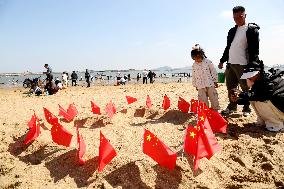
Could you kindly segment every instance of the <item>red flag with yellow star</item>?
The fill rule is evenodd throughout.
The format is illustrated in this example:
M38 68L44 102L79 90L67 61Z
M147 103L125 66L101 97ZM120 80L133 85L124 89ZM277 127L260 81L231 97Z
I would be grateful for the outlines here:
M58 118L51 113L48 109L44 108L43 107L45 117L47 121L49 124L54 125L57 123L58 123Z
M197 131L198 133L197 129L190 125L187 127L186 134L184 144L184 148L185 152L194 156L196 155L197 147L197 142L198 138L197 133L198 135Z
M127 103L130 104L137 101L137 98L132 97L130 96L126 96Z
M114 158L117 154L114 148L113 147L109 142L104 136L100 130L100 138L99 155L99 164L98 171L101 172L105 166L106 165Z
M207 108L204 108L204 110L206 114L206 116L213 132L216 132L227 133L227 122L218 112L213 110L214 109L209 108L205 107Z
M191 110L190 111L194 113L197 113L198 105L198 100L191 99L190 103L191 101Z
M73 135L62 126L61 124L57 123L53 125L51 129L52 140L56 143L60 145L62 145L68 147L69 147L71 142L72 138Z
M152 133L149 131L145 129L144 136L143 149L143 153L144 153L149 156L160 165L169 169L169 170L173 170L174 169L176 164L177 154L175 153Z
M162 106L164 110L167 110L170 106L170 100L166 94L164 97L164 98Z
M197 142L197 146L196 153L194 161L194 170L197 170L198 168L199 160L205 157L209 160L216 152L221 151L221 148L218 143L216 138L212 131L209 123L204 111L200 112L199 111L197 126L197 135L198 139Z
M77 128L76 126L77 134L77 138L78 150L77 154L78 156L79 164L82 165L85 163L85 159L84 161L83 157L86 151L86 145L82 137L83 136L79 134L78 126Z
M188 113L190 106L190 105L187 101L180 97L179 98L178 105L178 109L184 113Z
M28 144L34 140L39 136L40 132L40 125L39 120L35 114L34 114L31 119L28 123L29 131L26 136L25 141L24 139L24 144Z

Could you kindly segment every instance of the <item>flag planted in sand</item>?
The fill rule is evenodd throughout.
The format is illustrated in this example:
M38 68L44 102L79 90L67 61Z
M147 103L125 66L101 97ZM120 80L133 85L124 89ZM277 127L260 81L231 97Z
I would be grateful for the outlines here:
M197 129L190 125L189 125L186 130L186 132L184 144L184 148L185 152L194 156L196 155L197 147L197 141L198 137L197 135L198 133Z
M197 130L197 137L196 152L194 160L194 170L198 170L199 160L205 157L209 160L214 154L220 151L221 151L221 147L219 145L215 136L212 131L209 123L204 111L202 111L198 113L198 119L196 128Z
M204 110L209 123L213 132L216 132L227 133L227 124L228 124L226 120L216 111L213 110L213 109L205 107Z
M152 133L149 131L145 129L144 134L143 141L144 139L143 146L143 153L149 156L150 157L160 165L169 169L169 170L173 170L174 169L176 164L177 154L175 153Z
M59 115L64 117L68 122L70 122L76 117L77 113L78 113L76 108L74 104L70 104L66 112L58 103L59 109Z
M40 132L40 125L39 120L35 114L34 114L29 122L28 121L29 132L28 132L24 141L24 144L28 144L33 141L39 136Z
M100 109L100 107L96 105L92 100L91 102L91 106L93 114L94 114L100 115L101 114Z
M113 147L105 137L100 130L100 138L99 155L99 164L98 171L101 172L104 168L117 154L114 148Z
M116 109L114 103L113 104L111 100L107 105L105 109L105 111L106 111L108 116L109 116L111 119L116 112Z
M58 123L58 118L51 113L48 109L44 108L43 107L45 117L47 121L49 124L54 125L57 123Z
M51 131L52 140L56 143L60 145L62 145L68 147L69 147L71 142L72 138L73 135L62 126L61 124L57 123L52 126Z
M137 101L137 98L132 97L130 96L126 96L127 103L130 104Z
M78 150L77 154L78 156L79 164L82 165L85 163L85 159L84 161L83 157L86 151L86 145L82 137L82 135L80 135L78 127L76 128L77 132L77 138Z
M164 97L162 106L164 110L167 110L170 106L170 100L166 94Z
M152 107L152 103L149 95L147 95L146 104L147 107L150 108Z
M190 106L189 102L188 102L182 98L180 96L179 98L178 105L178 109L184 113L188 113Z

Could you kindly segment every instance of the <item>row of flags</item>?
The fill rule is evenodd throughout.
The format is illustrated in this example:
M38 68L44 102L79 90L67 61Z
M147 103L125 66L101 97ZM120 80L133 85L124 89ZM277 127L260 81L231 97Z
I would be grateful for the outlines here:
M179 96L178 109L186 114L189 110L197 115L197 123L194 127L189 125L186 130L184 142L184 150L186 153L194 156L194 170L198 169L199 160L205 157L209 160L216 152L220 152L221 148L218 144L213 132L219 132L226 133L227 121L217 112L207 107L206 104L200 101L192 99L190 103ZM159 139L156 135L145 129L143 139L143 153L146 154L160 165L172 170L175 168L177 156L177 153L174 152ZM73 135L60 124L58 118L47 109L43 108L45 117L47 122L52 125L51 134L53 142L65 146L69 148ZM117 154L115 150L106 137L100 132L99 161L98 169L100 173L103 169ZM24 141L25 144L29 144L40 135L40 123L38 118L34 112L34 114L28 124L29 130ZM59 116L62 116L67 122L71 122L77 116L78 112L74 104L70 104L67 110L59 105ZM86 145L81 134L80 135L78 127L76 127L77 139L77 151L78 149L77 157L80 165L84 165L84 161L83 157L86 151ZM116 109L114 104L111 100L106 106L105 110L108 116L112 118L116 112ZM91 103L91 107L93 114L101 114L100 107L96 105L92 100ZM166 94L163 100L163 109L166 110L170 107L170 100ZM137 101L135 97L126 96L127 103L130 104ZM151 109L152 105L149 95L147 95L146 102L146 106Z

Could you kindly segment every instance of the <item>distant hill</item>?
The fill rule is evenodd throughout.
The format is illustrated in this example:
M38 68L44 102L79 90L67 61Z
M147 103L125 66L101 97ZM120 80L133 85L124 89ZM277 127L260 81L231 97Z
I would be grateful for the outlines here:
M154 69L152 70L154 71L171 71L172 69L172 68L168 66L163 66L165 67L161 67Z

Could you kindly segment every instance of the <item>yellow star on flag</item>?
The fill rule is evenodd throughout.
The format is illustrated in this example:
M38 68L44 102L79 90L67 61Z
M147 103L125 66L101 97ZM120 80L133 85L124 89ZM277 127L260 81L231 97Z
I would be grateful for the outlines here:
M150 133L147 137L147 140L150 141L151 139Z
M200 118L201 121L204 121L204 117L202 115Z
M194 132L190 132L190 136L193 138L194 138L196 134Z

